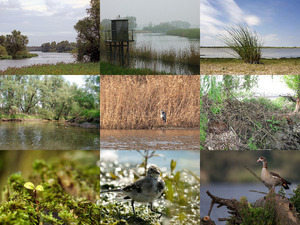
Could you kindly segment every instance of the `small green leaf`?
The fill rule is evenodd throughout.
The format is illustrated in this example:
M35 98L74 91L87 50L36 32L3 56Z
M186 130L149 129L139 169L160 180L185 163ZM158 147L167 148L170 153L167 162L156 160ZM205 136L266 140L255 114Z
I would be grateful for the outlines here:
M39 191L44 191L44 190L43 186L39 185L37 185L36 190Z
M171 168L171 173L172 175L174 170L175 170L177 162L176 161L172 159L171 162L170 166Z
M34 184L32 182L28 182L24 184L24 186L25 188L33 190L34 188Z

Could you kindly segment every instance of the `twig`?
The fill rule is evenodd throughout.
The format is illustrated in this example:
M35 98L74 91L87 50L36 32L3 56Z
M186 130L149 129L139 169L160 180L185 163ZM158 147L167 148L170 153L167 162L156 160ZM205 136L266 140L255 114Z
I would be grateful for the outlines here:
M243 166L253 175L261 182L270 190L272 187L264 182L265 181L262 181L260 177L259 177L249 168L245 165Z

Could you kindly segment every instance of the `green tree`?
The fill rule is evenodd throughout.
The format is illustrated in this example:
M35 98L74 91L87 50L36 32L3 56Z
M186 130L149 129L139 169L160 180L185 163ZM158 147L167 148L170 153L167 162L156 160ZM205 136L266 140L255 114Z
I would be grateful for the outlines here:
M20 51L26 51L26 45L27 45L29 41L27 36L21 34L21 32L19 31L13 30L15 31L12 31L11 35L6 35L6 49L9 55L11 55L14 59L17 57L17 53Z
M0 45L0 58L6 56L7 56L7 52L4 46Z
M43 52L50 52L51 48L51 46L49 42L47 43L45 43L41 45L42 51Z
M78 21L74 27L78 33L77 40L78 50L77 61L91 61L93 62L100 61L100 0L91 0L90 3L91 8L87 9L87 12L89 16L83 19Z
M102 26L104 30L110 30L111 26L111 22L110 19L103 19L101 22L101 26Z
M0 45L4 46L5 48L6 38L4 35L1 35L0 38Z
M129 30L135 30L137 26L136 19L136 17L130 16L131 17L126 17L128 20L129 26Z
M295 92L297 100L296 101L296 106L294 112L294 113L298 113L300 110L300 76L298 75L284 75L283 77L283 81L285 82L287 86Z

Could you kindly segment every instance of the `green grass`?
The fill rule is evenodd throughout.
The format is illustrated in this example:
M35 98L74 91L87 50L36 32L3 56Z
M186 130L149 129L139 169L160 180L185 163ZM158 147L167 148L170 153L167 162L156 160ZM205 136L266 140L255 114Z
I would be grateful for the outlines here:
M156 75L161 74L159 75L166 74L168 73L153 71L149 69L140 69L123 67L119 66L104 62L100 62L100 67L102 76L103 75Z
M18 68L16 67L11 67L6 70L2 71L0 71L0 75L32 75L30 74L41 75L49 74L54 75L96 75L100 74L100 63L98 62L94 63L90 62L88 63L67 63L47 64L35 65Z
M200 39L200 29L196 28L194 29L182 29L170 30L165 34L170 35L185 37L190 38Z

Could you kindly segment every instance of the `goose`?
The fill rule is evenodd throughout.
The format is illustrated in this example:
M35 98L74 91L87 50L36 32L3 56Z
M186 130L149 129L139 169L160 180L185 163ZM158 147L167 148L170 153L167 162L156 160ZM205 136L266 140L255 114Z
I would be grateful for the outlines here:
M163 120L165 124L166 122L166 114L162 109L161 112L161 117Z
M271 186L274 191L275 191L275 186L281 185L282 186L286 189L289 189L288 185L290 185L292 184L281 177L281 176L276 173L272 172L269 172L267 168L267 161L265 157L261 156L257 161L258 162L263 162L263 165L261 173L261 180L267 184L267 185Z

